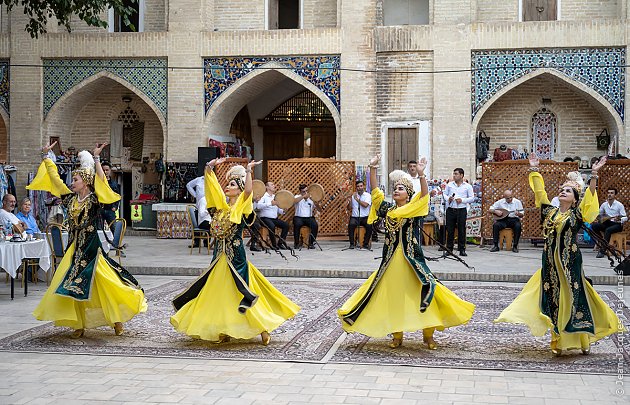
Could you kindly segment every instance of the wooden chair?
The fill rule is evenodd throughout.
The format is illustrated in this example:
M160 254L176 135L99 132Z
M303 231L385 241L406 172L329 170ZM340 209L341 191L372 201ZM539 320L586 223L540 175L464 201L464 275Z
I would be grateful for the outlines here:
M63 242L63 231L64 229L62 225L57 223L50 223L46 228L46 236L47 240L51 253L52 261L51 259L52 271L50 277L46 273L46 280L48 286L50 284L49 280L52 280L57 267L63 258L66 248Z
M437 222L433 221L429 222L427 222L423 223L422 242L423 245L431 246L434 245L434 241L427 235L429 235L434 238L435 232L435 226ZM426 231L426 236L425 234Z
M126 220L123 218L118 218L111 222L110 229L113 234L113 244L111 248L114 251L120 265L121 263L121 255L124 248L123 240L126 230Z
M210 249L211 245L210 240L211 237L209 231L204 229L199 228L196 213L195 215L196 207L193 205L187 205L187 211L190 223L192 227L191 232L191 237L190 254L192 254L193 248L197 239L198 241L198 253L201 253L201 241L204 240L207 248L208 256L210 253Z
M300 249L303 247L308 247L311 231L309 226L302 226L300 229L300 239L299 237L300 245Z
M505 228L499 232L499 249L503 249L503 245L505 242L505 248L504 250L511 250L513 245L513 230L510 228Z
M610 244L611 245L615 247L617 249L623 252L624 256L626 253L627 235L623 232L619 232L611 235Z

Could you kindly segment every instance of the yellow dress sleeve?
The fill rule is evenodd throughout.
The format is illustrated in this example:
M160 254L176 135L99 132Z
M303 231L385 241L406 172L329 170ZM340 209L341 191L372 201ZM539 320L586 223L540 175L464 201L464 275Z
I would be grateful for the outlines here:
M535 195L535 203L536 207L540 208L543 204L548 205L550 204L545 188L544 181L542 175L538 172L530 172L529 177L529 183L531 188Z
M247 198L244 197L246 193L241 193L237 199L236 203L231 207L230 216L230 222L240 224L243 215L250 215L253 211L253 195L251 192Z
M599 204L598 199L597 192L591 193L590 188L587 188L579 207L584 221L589 223L593 222L599 213Z
M226 200L226 197L219 183L215 173L212 171L209 175L206 171L204 175L204 180L205 192L207 208L215 208L218 210L229 210L229 206Z
M401 207L394 208L394 209L388 212L388 216L392 218L398 219L403 218L411 218L421 216L426 216L429 211L429 194L422 196L418 193L416 193L409 203L406 204Z
M36 176L30 184L25 189L31 190L46 191L58 197L72 193L70 189L65 184L61 179L58 173L57 167L51 159L47 158L42 161L39 167Z
M100 178L98 175L95 175L94 184L95 193L97 197L99 202L103 204L111 204L116 202L120 200L121 196L113 191L106 180Z
M375 222L377 218L377 213L379 208L381 204L384 200L384 194L382 190L378 187L374 187L371 192L372 203L370 209L369 215L367 221L369 225Z

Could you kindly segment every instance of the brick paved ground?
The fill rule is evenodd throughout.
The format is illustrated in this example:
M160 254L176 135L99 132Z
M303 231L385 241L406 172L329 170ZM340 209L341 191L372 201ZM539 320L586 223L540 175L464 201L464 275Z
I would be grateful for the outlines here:
M182 359L159 357L133 357L0 352L0 404L81 403L170 403L289 404L308 403L389 404L438 403L442 404L485 403L534 404L601 404L628 403L630 396L617 394L616 376L543 373L349 364ZM10 301L6 285L0 287L0 311L3 315L0 338L39 324L30 314L46 287L41 283L31 288L28 298L18 295L14 301ZM140 276L140 280L146 289L171 281L174 277L158 276Z

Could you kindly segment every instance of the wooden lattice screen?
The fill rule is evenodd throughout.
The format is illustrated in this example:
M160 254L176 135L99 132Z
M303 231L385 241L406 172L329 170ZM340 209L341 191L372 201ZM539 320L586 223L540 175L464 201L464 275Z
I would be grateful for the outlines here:
M606 199L607 191L609 187L616 188L618 193L616 199L623 204L628 215L630 208L630 186L628 188L630 176L630 159L620 159L618 160L608 160L603 167L599 169L598 195L600 206ZM624 231L630 234L630 220L624 224Z
M318 219L320 235L329 236L347 234L347 227L350 214L347 209L347 198L355 191L355 161L338 161L329 159L311 158L301 158L282 161L267 161L267 167L268 179L276 184L278 190L285 189L294 194L298 194L298 185L303 184L310 185L314 183L320 184L325 192L324 200L319 203L324 209ZM291 224L294 213L293 206L281 218Z
M246 167L247 163L248 163L248 159L244 158L227 158L225 162L215 167L215 173L219 182L224 189L227 184L226 175L228 170L232 167L236 165L241 165Z
M540 220L540 210L536 209L534 195L529 185L528 176L529 162L525 160L494 162L482 163L482 211L484 215L482 221L482 238L491 240L493 221L487 213L491 205L496 201L503 198L503 194L506 189L511 189L515 198L521 200L526 211L523 220L521 238L542 238L542 231ZM558 194L558 189L566 179L566 174L578 169L578 162L557 162L543 159L540 163L540 172L544 179L547 192L550 200Z

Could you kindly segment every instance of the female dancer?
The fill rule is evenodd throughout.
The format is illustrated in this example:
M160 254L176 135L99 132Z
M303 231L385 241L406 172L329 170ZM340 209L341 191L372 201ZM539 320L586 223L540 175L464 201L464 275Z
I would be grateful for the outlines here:
M94 157L87 151L79 152L80 168L72 172L72 192L66 186L59 176L56 166L47 154L55 143L43 148L43 161L38 170L36 177L26 189L47 191L58 197L64 195L63 203L68 213L65 223L69 233L69 245L48 289L33 313L38 320L52 320L58 326L64 326L76 329L70 336L76 338L83 336L85 328L91 328L107 325L114 327L117 336L123 333L123 324L137 314L146 311L147 307L145 296L136 279L103 251L98 233L101 204L109 204L119 200L120 196L111 190L101 167L99 155L107 144L97 145L93 152Z
M348 332L358 332L371 337L382 337L391 333L393 337L390 347L395 348L402 344L404 331L412 332L423 329L423 340L432 351L438 348L432 336L435 329L441 330L445 328L467 323L473 315L475 305L462 300L438 281L427 266L420 244L419 223L420 218L428 213L428 188L424 173L427 162L424 158L419 161L417 167L421 182L421 192L414 196L413 184L409 175L399 170L389 173L390 181L393 185L393 203L384 202L384 193L377 187L377 171L380 154L370 161L370 183L372 187L372 206L367 223L373 223L377 217L384 218L386 234L382 261L379 268L348 300L338 311L344 329Z
M260 333L263 345L268 345L270 341L269 333L298 312L300 308L274 288L254 266L247 261L242 236L242 232L245 225L244 218L253 212L252 193L252 168L263 161L251 161L246 169L242 166L234 166L227 173L228 184L224 194L213 170L214 166L224 162L225 158L211 160L206 166L205 179L205 190L207 207L212 218L210 232L216 239L213 257L209 268L189 287L172 301L177 313L171 317L171 323L176 330L192 337L220 343L228 341L231 337L249 340Z
M579 202L581 187L576 181L567 181L561 187L558 197L560 205L558 208L551 205L546 193L543 179L538 170L539 158L533 153L529 158L530 164L529 184L535 194L536 207L542 207L543 231L545 242L542 259L542 267L529 280L519 295L500 315L494 322L502 322L526 324L534 336L542 336L551 328L551 350L556 356L566 349L581 349L583 354L590 353L590 344L602 338L618 331L621 324L615 314L605 303L586 279L583 270L581 253L576 242L577 234L584 221L589 222L595 219L599 210L596 189L597 170L605 164L605 158L592 167L592 178L581 202Z

